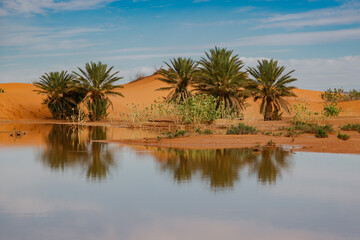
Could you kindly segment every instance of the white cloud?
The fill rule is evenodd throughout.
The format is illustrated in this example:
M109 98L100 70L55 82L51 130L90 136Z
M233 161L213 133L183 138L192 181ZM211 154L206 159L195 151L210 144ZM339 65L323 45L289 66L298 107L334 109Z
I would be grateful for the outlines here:
M341 25L347 25L356 23L360 23L360 4L356 2L350 2L339 7L327 8L292 14L285 14L281 15L279 14L264 20L264 23L256 28L276 28L274 27L296 28L310 26L318 26Z
M7 26L0 26L0 32L2 33L0 36L0 47L7 47L22 48L28 51L47 51L52 50L75 49L90 47L96 43L91 43L85 38L81 38L82 35L89 33L100 32L105 31L104 29L92 28L77 28L58 30L60 29L45 28L26 26L11 25L11 26L5 25Z
M101 7L109 3L117 0L71 0L67 1L45 0L0 0L3 7L2 11L18 13L23 14L45 14L48 10L57 11L68 11L89 9Z
M350 40L356 40L360 39L360 28L351 29L328 31L305 32L293 33L277 34L248 37L241 38L236 41L228 42L221 43L221 44L229 47L250 46L279 46L302 45L319 44L335 42Z
M360 77L360 56L344 56L346 57L334 58L327 58L299 59L279 60L279 64L286 66L286 71L295 70L295 71L292 75L298 79L298 81L294 83L298 88L316 90L324 90L328 88L337 88L342 87L346 90L353 89L360 89L360 83L358 80ZM241 58L247 66L254 67L257 65L257 60L262 59L261 57L259 58Z
M199 56L203 55L203 53L201 52L178 52L176 53L170 53L150 54L144 54L124 55L120 55L114 56L102 57L101 60L140 60L156 58L160 58L177 57Z

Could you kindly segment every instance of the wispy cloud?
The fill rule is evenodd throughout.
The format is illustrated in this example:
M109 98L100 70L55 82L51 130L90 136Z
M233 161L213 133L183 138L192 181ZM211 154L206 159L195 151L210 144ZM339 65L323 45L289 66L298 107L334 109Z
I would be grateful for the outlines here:
M20 48L24 49L28 51L35 50L39 50L43 51L50 50L73 49L88 47L94 44L89 42L86 38L80 37L86 34L91 33L106 31L106 30L98 28L77 28L58 30L60 29L37 27L13 25L9 26L0 26L0 31L3 33L0 36L0 47L10 47L19 49Z
M322 9L292 14L278 14L263 20L265 21L256 28L273 28L277 27L290 28L297 28L311 26L319 26L342 25L347 25L356 23L360 23L360 3L356 1L352 1L343 5L339 7L326 8Z
M242 38L235 41L221 43L221 45L230 47L253 46L283 46L304 45L319 44L335 42L350 40L356 40L360 39L360 28L354 28L356 29L351 29L328 31L305 32L295 33L291 33L277 34L247 37Z
M111 2L117 1L115 0L71 0L67 1L47 0L0 0L1 7L0 10L0 16L8 15L9 13L32 14L43 14L50 10L51 11L69 11L89 9L95 8L102 7Z
M228 20L226 21L219 21L213 22L193 23L184 23L183 25L186 27L203 27L220 26L224 26L235 25L248 23L248 20Z

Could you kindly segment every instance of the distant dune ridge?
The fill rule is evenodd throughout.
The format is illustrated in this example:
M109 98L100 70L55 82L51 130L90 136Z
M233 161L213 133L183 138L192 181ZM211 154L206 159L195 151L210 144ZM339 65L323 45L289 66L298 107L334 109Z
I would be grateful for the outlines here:
M40 120L51 119L51 113L43 103L43 97L34 92L35 86L31 84L21 83L5 83L0 85L0 88L4 89L6 93L0 93L0 120ZM155 91L161 87L165 87L167 84L157 79L160 75L153 75L131 83L123 84L124 88L119 90L125 97L111 97L114 107L112 110L110 107L110 115L116 117L120 113L128 112L128 105L132 104L138 104L141 106L146 106L150 104L156 99L167 96L168 91ZM310 104L309 109L315 112L321 112L323 105L320 95L321 91L317 91L298 89L294 90L298 97L289 99L291 104L301 102ZM339 105L344 109L339 116L360 116L360 100L354 101L340 102ZM259 112L260 101L255 104L252 100L248 100L249 105L246 109L244 113L246 117L257 119L262 119L263 117ZM289 116L285 112L283 116Z

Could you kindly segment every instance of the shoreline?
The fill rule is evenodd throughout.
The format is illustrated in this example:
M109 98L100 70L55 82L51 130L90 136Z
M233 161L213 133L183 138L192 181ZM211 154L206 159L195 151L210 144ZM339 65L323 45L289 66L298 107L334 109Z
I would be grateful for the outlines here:
M328 138L320 139L311 134L305 134L296 137L292 143L292 137L279 137L260 135L225 135L187 136L178 138L157 140L153 138L149 139L105 140L98 140L94 142L117 143L115 144L168 148L191 149L207 149L244 148L253 147L257 145L265 146L270 140L276 144L276 147L283 147L290 148L295 152L311 152L328 153L351 154L360 154L360 133L354 132L350 132L351 137L349 140L345 141L338 139L335 133L329 134Z
M131 126L125 122L106 121L77 123L77 125L92 126L102 126L119 129L128 129L126 138L120 139L115 136L108 136L108 140L93 140L99 142L115 143L125 145L171 148L194 149L240 148L253 147L257 145L265 146L271 140L278 146L284 146L291 149L295 152L315 152L332 153L355 154L360 154L360 133L353 131L340 131L351 136L349 140L345 141L337 139L338 128L334 132L329 134L329 138L317 138L312 134L303 134L295 137L292 143L292 137L266 135L262 134L248 135L224 135L218 131L225 131L225 126L229 126L233 122L222 122L203 127L219 132L214 135L192 135L173 139L163 138L158 142L155 134L148 138L141 138L141 134L136 138L128 138L131 131L158 131L160 136L160 131L174 129L175 125L159 123L147 123L139 127L135 127ZM73 125L74 123L69 121L62 121L51 119L28 119L26 120L0 120L0 125L42 124L47 125L60 124ZM263 131L275 131L280 126L290 127L290 123L286 120L265 122L260 120L255 122L248 123L243 121L238 121L254 126ZM334 128L340 125L348 123L360 122L360 117L339 117L330 121ZM195 126L184 126L191 129ZM32 139L28 139L30 144Z

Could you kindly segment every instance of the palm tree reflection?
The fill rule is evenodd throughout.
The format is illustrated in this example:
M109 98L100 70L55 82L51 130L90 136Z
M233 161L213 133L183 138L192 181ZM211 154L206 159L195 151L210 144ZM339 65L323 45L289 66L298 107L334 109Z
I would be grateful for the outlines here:
M290 156L291 153L280 149L265 149L259 154L255 153L250 149L226 149L202 150L158 149L158 152L155 154L158 158L162 171L167 171L173 173L174 180L179 183L186 181L190 181L195 176L200 176L201 179L210 183L210 187L215 190L219 190L233 187L235 182L240 181L240 173L242 169L249 168L249 175L256 175L259 182L263 184L275 184L277 178L281 176L282 171L287 170L291 167Z
M111 168L116 166L113 155L113 152L109 149L107 144L98 142L92 142L92 140L105 140L107 131L106 127L95 126L91 126L87 128L77 125L54 125L46 140L47 144L41 155L41 161L47 166L54 170L60 170L64 171L67 168L74 168L78 167L84 170L88 179L96 181L105 180Z

